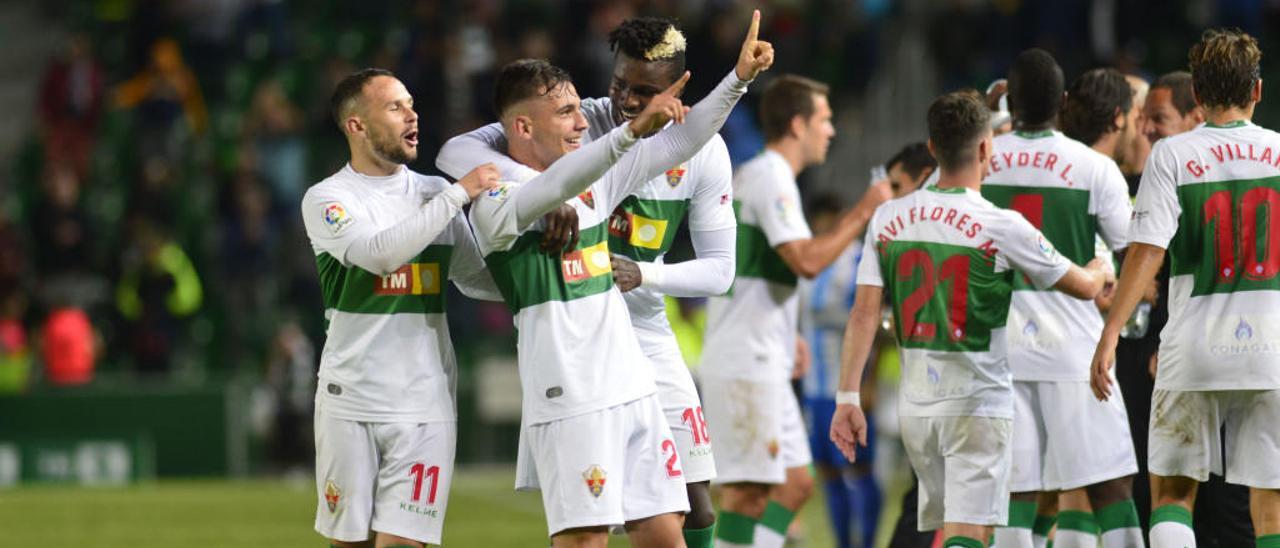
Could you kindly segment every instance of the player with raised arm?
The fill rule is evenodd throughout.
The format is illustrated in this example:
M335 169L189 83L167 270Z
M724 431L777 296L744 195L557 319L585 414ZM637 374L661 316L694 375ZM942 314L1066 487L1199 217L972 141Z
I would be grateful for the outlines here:
M461 210L468 201L497 185L498 172L492 165L480 166L451 186L443 178L423 176L403 166L417 156L418 119L411 96L390 71L366 68L347 77L336 87L331 103L334 119L348 140L351 157L345 168L308 189L300 207L307 234L314 249L325 306L327 339L321 357L315 414L317 513L314 528L336 546L417 546L440 543L454 461L456 422L454 396L455 362L445 316L445 280L452 280L468 296L498 301L501 297L486 271Z
M1154 548L1196 546L1191 514L1198 485L1214 473L1224 473L1226 482L1250 487L1250 508L1259 547L1280 547L1280 397L1280 371L1275 354L1280 295L1280 217L1271 214L1280 204L1280 135L1250 122L1263 90L1259 70L1261 54L1256 39L1240 31L1209 30L1190 50L1189 59L1196 100L1204 109L1206 123L1189 132L1160 139L1154 145L1140 185L1126 258L1115 300L1093 358L1092 384L1100 400L1115 396L1111 368L1119 332L1168 254L1171 260L1169 318L1161 336L1149 435L1149 463L1153 496L1150 538Z
M1055 291L1035 287L1022 277L1015 279L1007 333L1008 360L1014 378L1015 404L1009 526L996 530L997 543L1014 548L1032 548L1037 492L1086 490L1087 497L1060 497L1055 546L1094 548L1101 530L1105 548L1136 548L1144 545L1131 492L1132 475L1138 471L1126 412L1121 397L1102 405L1091 396L1088 384L1090 352L1101 332L1103 320L1095 304ZM1064 77L1054 58L1042 49L1029 49L1018 55L1009 71L1009 101L1015 130L994 140L995 150L981 191L994 205L1019 211L1069 260L1082 265L1094 256L1098 237L1112 250L1124 249L1131 211L1125 180L1115 160L1053 129L1063 101ZM1104 138L1115 141L1135 123L1130 89L1123 76L1115 72L1110 80L1119 104L1102 115L1118 131ZM1074 108L1094 99L1089 84L1103 85L1085 73L1071 103ZM1073 124L1087 113L1081 107L1061 114Z
M1036 288L1052 287L1080 299L1094 298L1109 279L1109 270L1095 257L1084 270L1072 264L1021 214L994 206L981 195L983 175L994 153L987 109L975 92L954 92L936 99L928 110L929 146L942 170L938 183L879 207L869 225L858 275L858 290L845 334L840 381L830 435L847 458L854 461L856 445L866 446L867 424L859 404L860 378L881 318L882 301L887 297L892 307L903 369L899 413L904 445L919 482L919 530L944 529L944 547L984 547L993 526L1007 522L1014 392L1005 351L1006 318L1016 276L1026 275Z
M681 546L680 514L688 510L680 456L656 396L655 370L639 346L620 292L616 291L610 266L607 221L614 208L646 182L692 157L717 131L752 79L772 63L772 47L757 39L759 13L755 13L736 68L708 97L690 110L684 122L637 143L630 137L631 150L595 183L565 190L585 191L569 202L578 212L582 238L577 247L557 260L535 252L531 245L540 230L520 215L540 178L547 179L565 163L578 161L577 154L565 156L561 142L575 143L587 127L566 74L540 62L510 64L499 77L497 101L512 158L542 173L527 184L510 183L480 200L470 214L481 248L515 317L520 334L519 359L524 396L522 455L531 457L542 492L549 528L555 545L605 545L607 526L625 523L636 545ZM688 74L652 99L640 115L583 150L620 137L644 136L666 124L651 113L676 100ZM559 192L538 203L536 210L576 196L579 192Z
M684 521L685 541L692 547L710 547L715 515L708 488L715 469L702 406L688 367L682 358L666 316L662 296L696 297L723 294L732 284L736 227L731 202L732 167L723 139L717 134L687 162L672 166L627 197L613 212L608 226L615 281L623 292L641 347L657 369L658 396L680 452L691 510ZM581 111L590 124L582 138L589 141L599 139L614 128L635 118L659 92L678 80L685 70L685 37L669 20L662 18L644 17L627 20L610 33L610 43L615 54L613 75L608 98L581 100ZM437 158L437 166L455 177L483 162L494 162L508 179L522 180L538 172L506 156L507 140L500 124L491 124L448 141ZM666 265L662 259L673 243L676 230L687 215L696 259Z
M795 177L807 167L823 163L833 131L826 85L803 77L784 74L767 87L761 103L761 118L767 143L763 153L740 167L734 178L734 204L738 214L736 276L730 296L711 298L700 374L708 427L719 448L714 455L722 496L716 536L721 545L783 546L786 528L814 489L808 466L811 459L798 404L788 382L795 359L799 301L796 290L798 277L812 278L837 259L864 228L874 207L889 196L887 183L872 184L860 203L841 216L832 230L814 238L804 218Z

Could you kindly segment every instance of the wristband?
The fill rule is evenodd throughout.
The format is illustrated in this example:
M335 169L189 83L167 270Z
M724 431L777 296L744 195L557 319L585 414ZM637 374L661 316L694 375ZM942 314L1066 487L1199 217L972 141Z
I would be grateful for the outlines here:
M837 405L849 404L860 407L860 393L856 391L837 391L835 399Z

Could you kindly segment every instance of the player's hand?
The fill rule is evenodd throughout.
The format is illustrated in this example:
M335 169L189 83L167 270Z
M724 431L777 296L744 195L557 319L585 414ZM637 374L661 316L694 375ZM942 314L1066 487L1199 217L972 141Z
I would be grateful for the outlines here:
M625 293L641 285L642 281L641 271L635 262L621 256L610 254L611 267L613 271L614 280L620 291Z
M887 179L882 181L871 184L855 206L863 214L868 217L874 212L876 208L893 197L893 190L891 185Z
M1107 401L1111 395L1112 387L1111 369L1113 365L1116 347L1118 343L1118 334L1109 334L1104 330L1096 348L1091 365L1091 375L1090 384L1096 398L1100 401Z
M1104 292L1107 285L1116 283L1116 277L1114 268L1110 260L1096 256L1086 264L1085 269L1103 274L1104 288Z
M1148 371L1150 375L1153 380L1157 377L1158 363L1158 351L1153 353L1149 360Z
M579 233L578 216L574 207L562 203L558 208L548 213L544 217L546 225L546 229L540 246L543 251L549 254L558 254L565 250L576 248L579 241Z
M497 187L499 183L500 173L495 164L491 163L486 163L477 167L458 180L456 184L461 185L467 193L469 198L474 199L482 193Z
M680 96L690 77L690 72L686 71L675 83L659 94L654 96L644 110L634 119L629 124L632 134L638 137L646 137L655 133L666 126L668 122L683 123L685 115L690 109L681 102Z
M837 405L832 418L829 436L831 440L851 464L856 461L856 445L867 446L867 423L862 409L858 406L850 404Z
M774 59L774 53L772 45L766 41L758 40L758 34L761 15L759 10L754 10L751 23L741 49L735 69L736 74L740 80L747 81L753 80L759 73L770 68Z

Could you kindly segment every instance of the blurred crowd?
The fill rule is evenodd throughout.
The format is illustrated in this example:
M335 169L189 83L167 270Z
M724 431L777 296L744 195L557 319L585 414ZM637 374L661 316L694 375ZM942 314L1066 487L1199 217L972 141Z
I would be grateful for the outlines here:
M5 106L35 112L30 135L0 181L0 394L92 382L207 382L239 376L257 378L274 405L308 417L324 322L313 255L299 224L298 205L306 187L340 168L348 152L326 109L334 83L360 66L390 67L414 94L422 117L419 159L412 169L435 174L432 159L444 139L492 120L490 93L493 77L502 64L519 57L546 57L570 70L583 97L605 95L612 63L606 33L624 19L644 13L676 17L689 38L690 100L704 96L736 57L743 22L753 6L767 14L761 33L778 48L774 73L800 73L831 84L833 104L858 104L879 73L936 70L941 87L981 86L1003 72L1014 53L1033 44L1051 48L1069 75L1098 64L1160 72L1182 66L1187 38L1209 24L1237 25L1266 40L1254 27L1273 24L1280 9L1259 0L1115 2L1072 0L1062 2L854 0L484 0L318 1L262 0L81 0L48 6L50 26L68 36L56 56L45 61L36 104ZM512 330L504 309L456 298L450 303L454 338L463 357L482 333L487 340ZM736 164L755 154L762 144L749 97L723 130ZM913 67L882 67L899 28L922 26L930 58ZM838 184L845 200L859 193L866 177Z

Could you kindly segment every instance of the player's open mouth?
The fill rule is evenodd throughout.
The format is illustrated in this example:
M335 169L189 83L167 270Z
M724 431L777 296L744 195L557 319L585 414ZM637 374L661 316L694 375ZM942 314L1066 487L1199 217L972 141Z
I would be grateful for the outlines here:
M619 111L621 118L625 121L630 121L635 119L641 112L630 113L624 110Z
M418 130L411 130L403 135L403 140L411 147L417 147L418 143Z
M566 145L568 148L573 149L579 148L581 145L581 136L578 137L565 139Z

